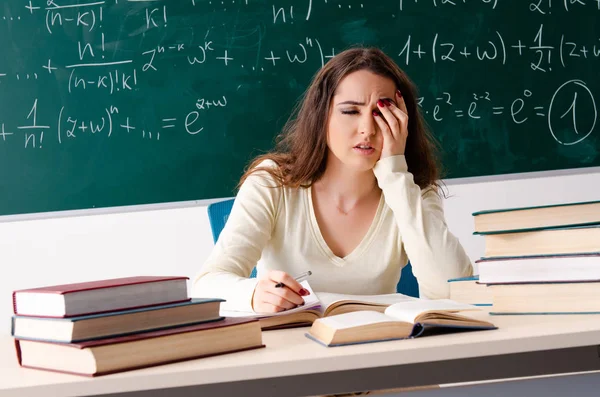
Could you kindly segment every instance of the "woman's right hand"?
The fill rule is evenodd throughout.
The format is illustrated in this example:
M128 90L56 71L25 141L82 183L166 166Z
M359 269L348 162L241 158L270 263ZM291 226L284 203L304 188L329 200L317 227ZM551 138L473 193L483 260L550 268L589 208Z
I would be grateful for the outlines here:
M253 311L261 313L270 313L279 312L293 308L304 303L302 296L306 296L311 293L302 287L295 279L285 272L276 270L271 270L265 277L260 279L254 291L252 302ZM279 283L283 283L284 287L279 288L274 287Z

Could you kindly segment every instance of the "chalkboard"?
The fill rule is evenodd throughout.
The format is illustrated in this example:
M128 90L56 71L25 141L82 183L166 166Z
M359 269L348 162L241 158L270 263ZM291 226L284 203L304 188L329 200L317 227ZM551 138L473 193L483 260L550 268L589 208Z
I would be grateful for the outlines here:
M599 2L588 0L400 0L375 2L336 0L226 0L222 1L180 0L3 0L0 11L0 215L184 201L230 196L249 159L268 150L316 71L334 55L355 44L377 46L393 57L418 85L421 109L442 147L447 178L469 177L600 166L596 100L600 87L597 75L600 64Z

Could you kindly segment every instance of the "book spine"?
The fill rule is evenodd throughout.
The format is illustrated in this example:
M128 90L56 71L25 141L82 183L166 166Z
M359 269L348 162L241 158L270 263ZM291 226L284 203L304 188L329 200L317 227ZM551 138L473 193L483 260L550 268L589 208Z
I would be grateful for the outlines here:
M12 294L13 312L14 314L18 314L17 309L16 296L16 292L13 292Z
M22 365L22 357L21 353L20 344L18 339L14 339L15 346L18 363L21 367Z

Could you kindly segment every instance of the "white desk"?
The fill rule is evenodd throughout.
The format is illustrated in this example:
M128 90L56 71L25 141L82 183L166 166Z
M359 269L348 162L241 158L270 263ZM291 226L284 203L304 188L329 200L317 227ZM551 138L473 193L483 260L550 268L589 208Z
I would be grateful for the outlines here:
M169 396L230 395L253 395L272 396L313 395L363 390L451 383L597 370L600 370L600 316L493 316L482 315L499 326L498 330L432 336L415 339L330 348L326 348L304 337L307 328L263 332L263 340L267 347L262 349L184 362L94 378L88 378L20 368L17 363L12 339L8 337L0 338L0 396L76 396L125 393L129 397L164 395L166 388Z

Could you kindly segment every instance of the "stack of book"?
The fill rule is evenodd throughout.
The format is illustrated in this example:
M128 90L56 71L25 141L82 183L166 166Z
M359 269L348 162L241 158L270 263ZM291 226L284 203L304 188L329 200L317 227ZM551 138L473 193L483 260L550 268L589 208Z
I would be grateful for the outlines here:
M223 317L219 314L221 299L189 299L187 289L187 277L165 277L139 276L13 291L14 315L12 319L12 330L19 364L25 367L90 376L94 376L191 359L264 347L259 323L256 319Z
M492 303L491 312L495 314L548 314L571 313L600 313L600 201L596 201L474 212L475 233L485 238L485 255L477 262L478 268L478 285L487 285Z

